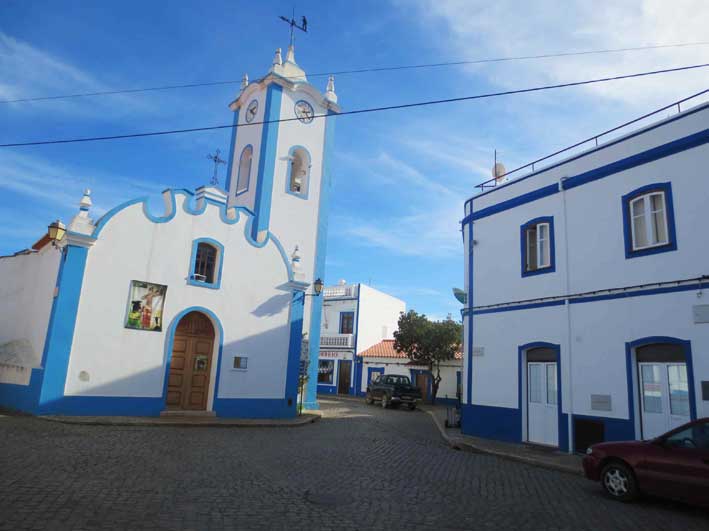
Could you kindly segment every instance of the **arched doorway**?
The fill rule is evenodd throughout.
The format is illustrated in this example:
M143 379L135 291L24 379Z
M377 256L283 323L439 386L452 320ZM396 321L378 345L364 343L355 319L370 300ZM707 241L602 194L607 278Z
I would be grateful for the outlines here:
M169 372L166 405L168 410L206 410L210 385L210 379L215 336L214 326L206 315L197 311L192 311L181 318L175 329Z

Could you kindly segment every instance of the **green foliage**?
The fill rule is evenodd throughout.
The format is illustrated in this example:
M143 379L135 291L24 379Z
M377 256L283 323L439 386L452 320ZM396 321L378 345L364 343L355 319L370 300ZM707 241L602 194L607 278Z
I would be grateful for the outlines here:
M431 321L423 314L419 314L413 310L401 314L398 323L398 329L394 334L395 341L394 348L400 352L404 352L411 361L418 365L427 366L433 375L432 392L434 400L441 380L440 367L441 362L452 360L461 347L462 325L450 319L442 321Z

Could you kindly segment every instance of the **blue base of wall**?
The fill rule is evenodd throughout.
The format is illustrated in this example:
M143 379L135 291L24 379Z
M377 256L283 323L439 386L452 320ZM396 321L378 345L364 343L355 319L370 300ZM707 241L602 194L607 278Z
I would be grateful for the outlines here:
M0 384L0 407L24 412L28 413L32 413L36 410L41 389L42 375L42 371L37 369L32 369L29 385L5 384Z
M324 385L318 385L317 388L317 394L337 394L337 388L336 386Z
M583 419L601 422L604 424L604 429L605 441L613 441L636 440L635 430L634 421L626 419L620 419L583 415L573 415L572 419Z
M308 402L307 401L303 403L303 409L308 410L318 410L321 408L320 407L317 401L314 401Z
M91 396L65 396L59 399L40 406L34 413L41 415L93 416L158 416L165 408L165 403L162 397L113 397Z
M463 434L468 435L510 442L521 442L521 417L518 409L464 404L461 408L461 430Z

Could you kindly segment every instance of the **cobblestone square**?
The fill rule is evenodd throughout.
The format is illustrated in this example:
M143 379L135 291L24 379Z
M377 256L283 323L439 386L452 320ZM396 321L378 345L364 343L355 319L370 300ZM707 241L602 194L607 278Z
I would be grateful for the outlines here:
M661 500L645 500L629 506L605 499L598 485L573 475L542 469L486 455L455 451L444 444L429 416L421 411L388 410L351 400L322 400L323 418L314 424L292 428L119 427L67 425L29 417L0 417L0 530L58 530L129 529L134 530L309 529L401 529L414 530L471 529L709 530L709 514L703 510Z

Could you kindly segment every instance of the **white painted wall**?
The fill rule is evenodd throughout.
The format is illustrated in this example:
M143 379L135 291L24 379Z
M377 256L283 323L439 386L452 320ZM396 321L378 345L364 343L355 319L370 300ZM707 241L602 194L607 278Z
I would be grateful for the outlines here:
M243 214L237 224L229 225L220 220L220 207L210 204L202 215L187 214L182 206L182 195L176 195L177 215L167 223L152 223L144 215L140 204L130 206L119 212L104 228L97 242L89 251L65 391L67 395L121 396L162 396L166 352L165 345L168 326L177 314L188 307L203 306L214 312L221 321L225 334L218 397L233 398L283 398L289 339L289 313L291 294L276 288L288 280L286 265L272 240L262 248L256 248L245 240L244 233L248 217ZM131 279L168 285L164 310L164 330L160 333L123 328ZM221 289L217 290L188 285L192 240L201 237L214 238L225 247ZM232 358L236 355L249 357L248 371L232 370ZM81 371L89 372L89 382L80 381L78 376Z
M359 284L359 316L357 346L357 354L385 339L393 339L393 332L398 329L398 320L401 313L406 311L406 305L404 301L363 284Z
M5 350L5 355L0 356L0 383L28 384L31 374L31 368L40 368L61 254L51 244L36 252L0 258L0 328L0 350ZM1 345L18 341L22 348L2 349Z

